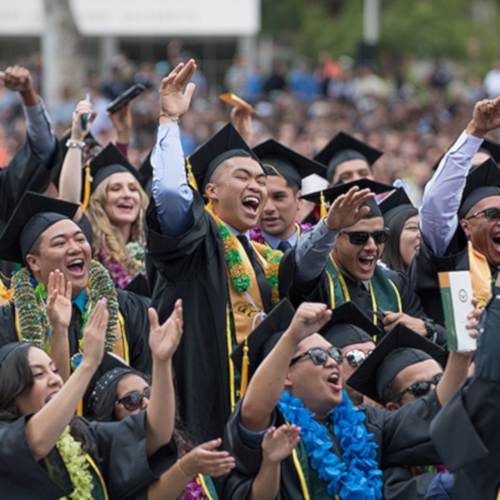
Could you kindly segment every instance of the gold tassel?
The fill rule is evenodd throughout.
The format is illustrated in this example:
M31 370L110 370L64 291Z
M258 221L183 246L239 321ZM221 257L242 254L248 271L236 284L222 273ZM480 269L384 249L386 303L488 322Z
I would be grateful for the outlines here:
M243 351L242 366L241 375L240 394L242 398L246 392L248 384L248 375L249 359L248 354L249 350L248 345L248 337L246 337L244 343Z
M320 214L321 218L325 217L327 214L327 210L325 201L325 197L323 191L321 191L320 196Z
M14 300L14 293L12 289L7 289L3 283L0 278L0 303L1 305L5 305L13 302ZM0 273L2 277L4 277L3 273Z
M84 212L87 210L90 198L91 192L91 184L93 181L91 174L90 164L90 160L88 160L85 169L84 194L84 196L83 201L81 205L81 207Z
M187 179L188 182L191 187L197 191L199 191L195 177L193 173L191 164L190 163L190 159L189 155L186 159Z
M77 410L76 413L79 416L83 416L83 399L81 399L78 404Z

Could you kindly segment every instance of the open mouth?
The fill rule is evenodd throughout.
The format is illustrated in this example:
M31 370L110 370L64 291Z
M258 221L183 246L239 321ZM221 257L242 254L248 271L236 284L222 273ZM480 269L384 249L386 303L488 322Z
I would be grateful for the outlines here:
M258 213L258 209L260 204L260 200L257 197L253 196L248 196L243 199L242 203L247 212L251 214L251 215L255 215Z
M493 236L492 240L496 250L500 252L500 234L497 234Z
M118 205L118 208L122 211L127 212L131 212L133 208L133 205L129 203L122 203Z
M83 259L79 258L80 259L75 259L71 261L67 264L67 268L70 272L71 273L77 276L79 276L83 275L84 271L84 263Z
M367 272L371 271L374 267L376 263L376 259L375 256L367 256L363 257L358 257L358 262L360 266L363 271Z
M57 391L56 391L52 393L46 398L45 403L47 403L59 392Z
M330 385L336 390L342 390L342 387L339 373L335 372L331 374L330 375L327 380L329 384Z

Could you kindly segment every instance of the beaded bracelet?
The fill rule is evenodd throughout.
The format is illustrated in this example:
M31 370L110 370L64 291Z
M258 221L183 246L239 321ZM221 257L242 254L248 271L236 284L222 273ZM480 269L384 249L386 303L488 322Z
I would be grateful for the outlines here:
M172 116L167 113L163 113L159 115L157 119L159 123L159 119L162 117L165 117L170 119L174 122L176 122L179 126L181 122L179 118L177 117Z

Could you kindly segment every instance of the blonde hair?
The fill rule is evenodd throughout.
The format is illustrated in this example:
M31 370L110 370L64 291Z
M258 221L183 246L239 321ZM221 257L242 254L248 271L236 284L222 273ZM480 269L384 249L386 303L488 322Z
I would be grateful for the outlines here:
M118 229L110 220L105 209L107 198L107 192L110 181L109 177L99 184L90 198L88 208L86 213L91 221L93 235L92 246L94 260L99 260L99 251L104 249L108 255L105 261L114 258L122 267L124 271L131 275L135 274L139 270L135 261L129 254L126 248L127 242L124 241ZM132 223L131 232L131 240L138 242L145 242L144 217L149 201L148 196L136 180L137 189L140 195L140 210L139 215L136 220Z

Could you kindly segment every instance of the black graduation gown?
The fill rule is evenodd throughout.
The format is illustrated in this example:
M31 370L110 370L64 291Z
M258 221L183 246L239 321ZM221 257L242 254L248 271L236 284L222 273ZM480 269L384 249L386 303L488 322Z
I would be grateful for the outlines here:
M53 167L62 161L60 149L58 144L51 160L45 166L33 151L28 137L7 166L0 169L0 235L18 203L26 191L33 191L39 193L43 193L49 185L51 178L51 171ZM7 278L10 278L12 271L15 270L15 264L4 261L0 261L0 269Z
M174 357L177 395L179 399L180 411L189 433L195 441L204 441L222 436L225 424L231 412L229 395L230 391L226 315L226 306L228 299L227 277L223 243L220 231L212 217L205 211L203 201L199 193L194 192L192 211L194 221L192 227L181 236L174 238L163 235L157 217L153 199L150 203L147 214L148 238L148 257L156 269L152 302L162 322L171 314L176 300L182 297L184 312L184 335ZM262 300L267 311L266 301Z
M363 405L358 408L366 414L365 424L369 433L375 434L373 440L378 444L377 459L379 466L383 469L401 465L416 466L432 465L442 463L430 437L430 423L441 408L435 392L433 390L429 395L407 404L397 411L390 412ZM223 446L236 458L236 467L232 472L218 480L219 495L226 500L236 500L247 498L250 492L253 478L258 474L262 458L261 450L249 448L242 442L238 428L240 406L238 406L228 422L226 427ZM299 477L295 468L293 457L289 456L281 463L281 479L278 500L294 500L303 498ZM277 410L276 428L285 422L282 416ZM337 444L334 439L332 450L340 457L340 452Z
M130 363L133 368L145 373L151 373L152 363L148 342L149 336L149 322L147 310L150 304L150 299L117 289L119 309L124 318L126 334L129 347ZM15 306L11 304L0 307L0 347L8 343L18 341L15 325ZM72 319L69 329L69 339L70 357L78 352L78 341L83 321L81 313L77 306L73 304ZM106 370L98 369L94 378L104 374ZM88 399L86 394L84 401Z
M148 458L146 454L144 423L145 411L130 416L119 422L103 423L83 421L89 439L94 446L98 457L92 457L104 480L110 499L117 500L124 499L147 500L147 486L159 478L161 474L174 464L177 458L177 452L174 440L158 450L155 454ZM0 422L0 489L2 498L16 500L55 500L70 494L73 488L67 469L56 447L49 454L46 460L36 461L28 446L24 427L31 416L24 416L11 423Z
M443 257L437 257L421 237L420 247L411 264L408 272L415 291L420 298L423 309L427 315L440 325L444 325L445 321L438 279L438 273L443 272L469 269L468 248L468 241L461 226L459 226Z
M431 481L436 477L436 473L432 472L423 472L418 475L414 476L410 467L399 466L401 467L392 467L385 470L383 475L384 487L384 500L422 500Z
M326 273L322 272L318 278L306 284L297 286L295 276L296 272L295 247L286 252L281 261L279 271L279 280L280 296L289 298L293 305L297 308L303 301L322 302L331 305L329 280ZM410 316L423 319L426 317L418 296L414 293L412 284L407 274L403 272L384 269L385 274L394 284L398 290L401 298L402 311ZM347 274L343 276L352 301L369 316L372 314L367 312L372 309L372 301L369 293L361 281L350 278ZM447 337L445 328L436 324L438 337L436 343L445 346Z
M486 380L474 377L465 382L438 414L431 426L431 435L447 469L455 475L455 496L457 500L496 500L500 484L500 382Z

